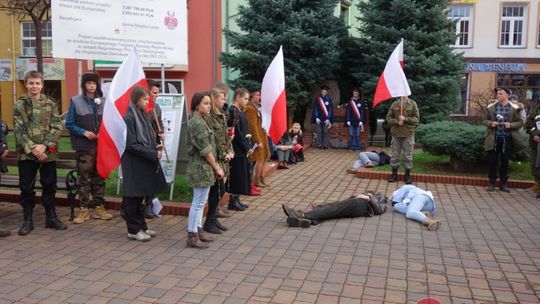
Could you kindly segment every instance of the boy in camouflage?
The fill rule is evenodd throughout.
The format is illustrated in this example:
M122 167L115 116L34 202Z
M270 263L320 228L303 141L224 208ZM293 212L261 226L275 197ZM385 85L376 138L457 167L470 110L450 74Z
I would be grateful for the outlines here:
M394 101L387 112L386 120L390 126L392 138L391 143L392 156L391 157L392 174L388 181L392 183L397 181L397 177L400 161L402 151L404 155L404 161L405 171L404 180L407 185L412 183L411 171L412 167L412 157L415 141L414 137L416 125L417 125L420 119L418 107L415 101L405 96L401 96L398 100Z
M35 193L34 189L36 176L39 170L41 184L43 188L41 202L45 209L46 213L45 227L63 231L68 227L58 219L55 210L55 198L57 177L56 172L56 150L62 127L61 121L56 103L41 93L44 84L42 72L30 71L25 75L24 83L28 93L15 102L13 111L14 133L16 141L16 149L18 153L19 183L21 191L21 204L23 208L24 221L19 231L19 235L26 235L33 230L33 220L32 215L35 204Z
M81 90L83 94L72 97L66 119L66 128L70 131L72 148L76 151L76 159L78 174L80 209L78 215L73 221L74 224L81 224L90 218L89 209L88 210L91 194L95 210L93 218L107 220L112 219L112 215L107 212L103 205L104 200L105 182L103 178L97 173L96 163L97 157L97 143L98 133L103 115L104 101L103 94L100 87L98 75L94 73L84 73L81 78Z

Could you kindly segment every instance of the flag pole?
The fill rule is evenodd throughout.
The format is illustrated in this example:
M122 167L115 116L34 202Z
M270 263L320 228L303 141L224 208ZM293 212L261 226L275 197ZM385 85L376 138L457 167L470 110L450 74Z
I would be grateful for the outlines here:
M154 107L152 110L152 111L154 118L155 119L158 130L158 134L162 132L157 115L157 114ZM166 157L166 160L169 161L169 158L168 153L165 146L164 141L160 139L160 143L163 145L163 149Z

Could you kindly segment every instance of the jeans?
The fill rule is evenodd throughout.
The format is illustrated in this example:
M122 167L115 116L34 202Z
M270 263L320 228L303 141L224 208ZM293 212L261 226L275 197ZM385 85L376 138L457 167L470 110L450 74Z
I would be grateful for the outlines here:
M359 149L360 147L360 128L358 125L354 126L351 125L349 128L349 148L355 150Z
M288 162L289 160L291 150L283 151L278 149L276 152L277 154L278 161L283 162Z
M147 224L145 220L144 212L145 212L143 205L144 197L129 197L123 196L124 218L126 222L127 228L129 234L137 234L140 230L144 231L148 230Z
M501 182L503 183L507 182L508 178L509 161L512 150L512 141L511 137L500 137L496 139L495 149L490 151L488 159L489 169L488 177L490 182L494 183L497 179L497 171L499 171L499 177Z
M378 154L374 152L360 152L359 155L359 159L353 164L353 168L356 169L363 167L369 162L370 162L375 166L376 166L380 163L380 159L379 154Z
M317 146L320 148L324 147L327 148L329 147L328 131L328 127L322 122L319 124L317 124L316 135L317 133Z
M39 170L42 192L41 203L45 209L54 207L57 184L56 161L46 162L39 162L31 160L23 160L18 162L19 174L19 185L21 192L20 203L24 209L28 208L33 209L36 203L36 193L34 190L36 178Z
M426 219L425 215L420 212L423 211L428 211L434 213L436 208L433 200L428 196L423 194L415 195L409 203L402 202L398 203L393 206L394 210L399 213L405 214L407 218L420 222L422 222Z
M193 190L193 197L192 202L189 213L188 220L188 232L194 233L198 233L198 227L202 227L202 220L204 208L209 195L210 187L194 187Z

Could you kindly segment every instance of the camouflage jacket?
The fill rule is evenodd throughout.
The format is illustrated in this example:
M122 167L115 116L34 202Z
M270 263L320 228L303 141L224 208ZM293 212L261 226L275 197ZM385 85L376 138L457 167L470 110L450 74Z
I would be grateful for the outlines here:
M57 159L56 151L58 140L61 134L62 124L57 104L41 93L39 101L33 101L29 96L25 95L15 102L13 111L14 133L16 141L16 148L19 160L37 160L31 152L33 145L40 144L44 144L47 148L46 153L48 157L45 161L53 161Z
M388 111L386 118L386 120L391 127L391 135L394 137L409 137L414 135L416 126L419 122L420 118L418 107L415 101L409 98L403 105L403 109L401 109L401 101L399 98L393 102ZM402 114L406 118L402 126L399 125L399 116Z
M540 104L535 102L536 103L533 103L529 109L527 118L525 124L525 131L531 135L531 139L532 141L532 137L536 134L538 134L539 130L536 130L536 122L535 124L536 117L540 115Z
M189 161L187 166L186 175L188 183L191 187L211 187L215 182L215 174L213 169L206 159L206 155L212 152L215 158L216 153L214 133L212 129L207 124L204 119L198 115L193 114L188 123L187 134L187 150L189 157Z
M228 153L234 153L232 146L230 137L228 136L227 119L226 114L222 113L218 114L213 111L212 110L210 114L205 116L205 119L209 127L213 130L215 135L216 151L216 157L221 168L224 170L225 176L229 176L229 162L224 159Z

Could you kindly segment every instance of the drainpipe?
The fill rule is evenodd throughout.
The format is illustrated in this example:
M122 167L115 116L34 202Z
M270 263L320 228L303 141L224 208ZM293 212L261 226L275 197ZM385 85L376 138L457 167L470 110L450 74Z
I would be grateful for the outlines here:
M11 70L12 78L13 102L13 104L15 104L17 100L17 94L16 89L17 91L16 81L17 83L16 76L17 78L16 71L17 71L16 66L15 45L15 18L13 14L11 17L11 33L12 47L11 45L12 51L11 50L12 56L12 72Z
M216 24L216 0L212 0L212 83L213 81L212 86L216 84L217 82L217 49L216 51L217 45L216 41L217 37Z

